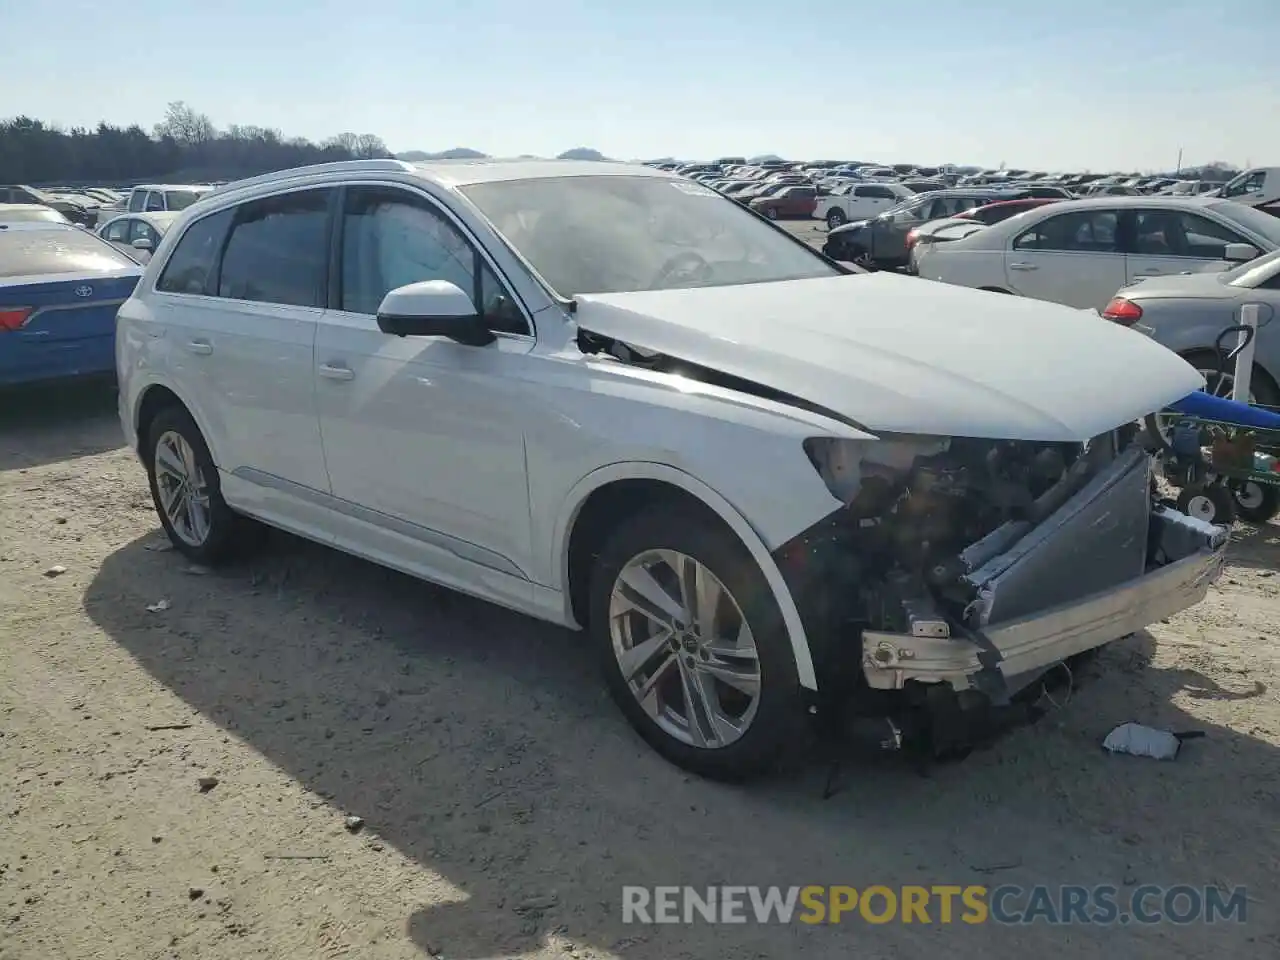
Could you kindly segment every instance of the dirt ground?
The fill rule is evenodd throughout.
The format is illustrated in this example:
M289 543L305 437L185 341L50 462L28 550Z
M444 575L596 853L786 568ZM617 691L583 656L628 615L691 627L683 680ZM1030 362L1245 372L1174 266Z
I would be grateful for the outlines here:
M761 958L1078 957L1259 957L1279 955L1280 787L1276 565L1280 565L1280 528L1239 529L1228 573L1202 606L1110 648L1064 708L960 763L921 771L893 757L854 763L841 793L821 800L826 769L816 762L795 778L734 789L689 778L645 749L609 702L579 637L280 534L257 560L216 574L191 568L163 544L138 463L122 445L109 392L87 390L7 397L0 405L0 958L370 958L613 957L640 960ZM1247 923L1055 928L1038 925L638 926L621 923L622 884L802 884L1247 884ZM1174 763L1104 755L1098 742L1115 723L1131 719L1175 730L1205 730ZM366 822L356 833L343 825L350 814Z

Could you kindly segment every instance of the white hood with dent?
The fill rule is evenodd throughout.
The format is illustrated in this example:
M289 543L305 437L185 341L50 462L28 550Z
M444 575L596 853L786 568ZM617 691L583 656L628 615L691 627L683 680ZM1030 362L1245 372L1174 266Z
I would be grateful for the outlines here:
M579 296L576 319L582 329L752 381L826 408L875 431L1049 441L1082 441L1154 411L1202 387L1203 379L1187 363L1149 338L1084 311L1015 296L996 294L884 273L734 286Z

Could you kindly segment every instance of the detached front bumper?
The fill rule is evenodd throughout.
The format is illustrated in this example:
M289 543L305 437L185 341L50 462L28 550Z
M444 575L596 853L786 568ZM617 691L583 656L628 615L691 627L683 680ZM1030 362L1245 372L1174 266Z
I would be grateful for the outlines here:
M1150 509L1148 523L1133 525L1133 517L1120 521L1109 543L1123 543L1124 553L1140 547L1139 576L1117 577L1115 586L1098 586L1111 558L1092 554L1088 537L1095 534L1099 546L1108 542L1095 532L1111 522L1147 483L1145 463L1117 463L1113 477L1098 479L1098 488L1063 508L1066 513L1039 538L1028 537L1022 550L1011 550L972 574L990 617L971 629L959 629L960 636L949 636L937 621L923 622L910 634L864 631L862 635L862 673L872 689L899 690L909 681L988 691L993 679L1010 694L1066 659L1120 638L1199 603L1223 570L1229 536L1226 528L1208 524L1161 505ZM1028 612L1026 598L1042 594L1055 600ZM1062 599L1078 583L1090 583L1083 596ZM1145 543L1135 543L1139 527L1146 527ZM1000 617L1001 605L1013 615Z

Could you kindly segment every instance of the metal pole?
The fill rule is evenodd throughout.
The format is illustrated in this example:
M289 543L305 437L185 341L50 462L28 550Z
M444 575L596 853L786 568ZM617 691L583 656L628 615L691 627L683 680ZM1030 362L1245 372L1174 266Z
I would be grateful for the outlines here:
M1261 305L1255 303L1241 305L1241 325L1249 327L1252 332L1251 336L1242 331L1238 334L1237 346L1249 335L1249 343L1236 355L1232 393L1232 400L1248 404L1250 396L1250 383L1254 356L1256 347L1258 320Z

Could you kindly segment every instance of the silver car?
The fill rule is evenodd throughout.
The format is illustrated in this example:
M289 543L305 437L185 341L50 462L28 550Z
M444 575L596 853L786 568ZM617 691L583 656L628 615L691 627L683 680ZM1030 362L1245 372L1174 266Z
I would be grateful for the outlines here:
M1257 304L1261 307L1255 350L1255 365L1250 384L1251 402L1280 409L1280 298L1280 250L1223 272L1159 276L1120 289L1102 315L1116 322L1141 328L1158 342L1182 356L1202 373L1215 394L1230 395L1233 378L1231 368L1218 373L1219 360L1216 342L1224 329L1240 323L1242 305ZM1223 343L1228 350L1237 340L1231 335Z

